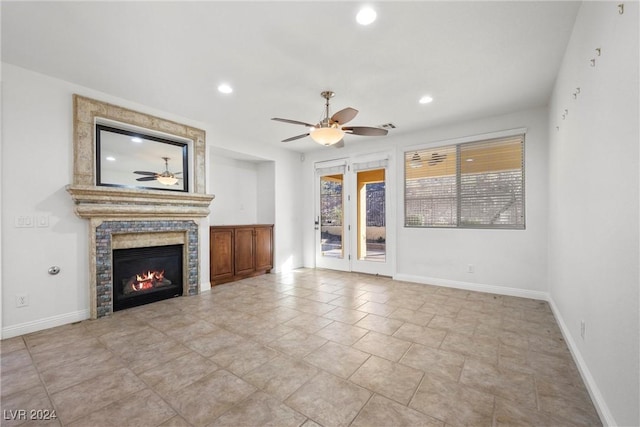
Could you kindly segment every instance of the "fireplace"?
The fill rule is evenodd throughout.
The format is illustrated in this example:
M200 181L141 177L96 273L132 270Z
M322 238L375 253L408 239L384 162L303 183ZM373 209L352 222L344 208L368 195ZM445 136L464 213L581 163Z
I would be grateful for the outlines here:
M199 235L208 232L209 205L215 196L206 193L206 143L204 130L74 94L73 159L73 182L66 188L74 201L74 211L79 217L88 219L88 280L90 318L95 319L110 315L115 310L120 310L130 305L151 302L145 300L165 297L197 295L200 291L200 250ZM102 122L130 130L139 130L146 134L166 136L186 144L190 153L188 157L189 184L186 192L166 191L160 187L155 189L98 185L96 124ZM135 268L128 265L115 266L118 277L114 277L114 256L118 258L119 250L163 247L181 244L180 255L170 256L180 260L181 273L174 270L179 267L154 265ZM138 258L148 258L147 254ZM139 274L142 280L136 280Z
M122 249L115 249L112 256L113 268L113 311L116 311L179 296L183 294L183 245L176 245Z

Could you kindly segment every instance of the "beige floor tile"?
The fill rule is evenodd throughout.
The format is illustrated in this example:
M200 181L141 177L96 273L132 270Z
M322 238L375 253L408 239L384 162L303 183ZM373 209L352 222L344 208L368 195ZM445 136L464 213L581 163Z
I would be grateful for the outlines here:
M529 374L511 370L500 368L496 365L488 364L472 358L467 358L460 379L460 384L467 385L471 387L506 399L515 401L525 407L536 408L537 404L534 380L533 376Z
M210 291L190 298L177 298L118 312L98 320L89 320L1 341L2 409L54 409L59 418L46 422L3 419L2 425L45 426L104 424L182 426L218 424L301 425L441 425L600 425L597 413L547 302L397 281L371 275L324 270L302 269L282 274L269 274L215 287Z
M362 351L385 358L392 361L399 361L411 345L410 342L375 332L370 332L352 346Z
M278 324L274 326L272 323L267 323L253 331L253 335L251 335L251 339L264 345L266 345L275 340L285 335L294 331L296 329Z
M168 327L164 333L178 341L186 342L219 330L219 327L205 320L196 318L190 323L185 325ZM193 316L188 318L193 319Z
M264 312L259 314L259 316L271 322L276 323L282 323L292 319L302 314L300 311L286 307L279 306L275 308Z
M359 296L359 297L368 301L378 303L385 304L391 297L390 293L384 292L380 293L376 292L366 291L366 292Z
M370 354L330 341L308 355L303 360L319 368L345 379L355 372L370 356Z
M442 302L434 301L433 298L429 298L417 311L423 311L434 315L438 315L452 317L458 316L457 315L460 310L460 307L447 305L443 304Z
M243 375L243 379L281 400L285 400L288 397L301 386L318 373L318 369L304 362L281 355L273 359L256 369Z
M174 391L164 398L184 418L194 426L203 426L211 424L217 417L245 399L255 391L255 387L225 370L219 370L203 378L187 387Z
M571 426L571 423L552 414L547 414L543 412L539 411L535 408L525 408L511 401L497 397L496 400L494 414L494 427L500 427L523 426ZM594 426L600 424L590 424Z
M404 323L393 335L394 337L431 347L438 348L444 339L447 333L446 331L417 325L412 323Z
M6 373L31 365L33 362L30 354L27 349L23 349L2 355L0 362L0 368L2 373Z
M333 322L333 320L307 313L302 313L302 314L288 321L283 323L283 325L297 329L307 333L312 334L318 331Z
M331 426L348 426L371 396L370 392L358 386L327 373L321 372L291 395L285 402L285 404L322 425Z
M59 416L57 410L54 414L55 409L50 400L44 387L41 384L36 386L7 396L2 398L2 407L3 413L2 426L26 425L25 421L29 421L30 410L42 410L47 411L56 417L55 422Z
M0 378L0 392L2 397L36 387L42 385L38 372L34 366L30 363L23 366L18 367L9 371L2 370Z
M369 301L356 308L360 311L385 317L389 316L396 308L396 307L385 304L374 302Z
M229 426L227 427L250 426L258 426L299 427L307 418L284 404L279 400L268 395L262 392L258 391L242 402L225 413L214 421L210 427Z
M32 357L36 366L41 370L45 370L82 359L88 357L97 357L106 350L103 344L99 342L96 338L91 337L85 340L71 342L64 346L52 348L48 350L36 353L32 353Z
M385 317L379 316L373 314L369 314L361 320L354 325L360 327L373 331L381 333L388 335L391 335L397 331L404 323L403 321L395 319L390 319Z
M192 425L181 416L177 415L162 423L157 426L160 427L192 427Z
M358 297L354 298L351 296L342 296L335 299L330 302L331 305L346 308L352 309L356 309L366 303L367 303L367 300Z
M140 374L139 377L150 387L162 396L165 396L174 391L189 385L210 374L219 368L217 364L195 352L190 352L167 363L161 364Z
M220 328L219 330L192 340L186 344L188 347L206 357L210 357L224 349L238 345L245 341L246 339L239 335Z
M78 427L82 426L91 427L101 426L108 427L127 427L150 426L156 426L174 417L176 413L167 403L149 389L144 389L117 401L74 422L69 424L70 427Z
M45 351L49 351L56 348L67 346L75 342L84 341L92 337L91 335L81 322L57 327L22 336L32 354L36 354Z
M253 341L246 340L238 344L224 349L209 358L233 373L237 375L241 375L258 367L277 356L278 352Z
M137 348L128 352L121 356L126 362L127 366L134 372L138 374L147 370L158 366L158 364L166 363L174 359L192 351L184 345L176 342L168 338L165 342L144 348Z
M422 311L411 310L406 308L401 307L392 312L388 317L392 319L396 319L416 325L422 326L426 326L430 322L435 315Z
M336 321L314 333L319 336L344 345L352 345L366 334L369 330Z
M291 356L301 358L305 356L326 343L326 339L297 330L292 332L270 342L268 346Z
M389 426L406 427L411 427L415 426L428 427L444 427L443 422L384 397L379 395L375 394L367 403L358 415L351 425L351 427Z
M489 339L476 338L465 335L453 333L451 332L447 334L440 347L443 350L458 353L467 356L478 358L486 361L492 364L497 364L498 360L498 352L499 344L496 344L495 340Z
M349 379L350 381L374 392L389 398L404 405L408 404L417 388L424 374L422 371L417 369L393 362L372 355Z
M455 382L459 380L465 360L463 356L455 353L448 352L434 348L425 346L418 344L413 344L400 361L400 363L421 370L431 376L438 376Z
M18 336L13 338L5 339L0 341L0 355L5 355L5 354L19 350L23 350L26 349L26 345L22 336Z
M428 324L429 328L440 329L453 332L458 334L473 335L474 332L477 325L477 321L461 320L457 318L452 318L447 316L435 315Z
M363 318L368 314L357 310L341 307L337 307L322 316L323 317L344 323L354 324Z
M126 363L120 358L107 351L103 351L97 354L89 356L78 360L74 360L64 364L47 369L41 371L42 380L50 393L54 393L102 374L106 374L121 368L127 367Z
M55 393L51 394L51 398L55 405L61 422L65 424L76 420L106 406L146 387L144 383L128 369L122 368L110 373L101 375Z
M454 382L433 376L425 376L409 406L414 409L443 421L450 425L492 426L492 420L494 401L494 396Z

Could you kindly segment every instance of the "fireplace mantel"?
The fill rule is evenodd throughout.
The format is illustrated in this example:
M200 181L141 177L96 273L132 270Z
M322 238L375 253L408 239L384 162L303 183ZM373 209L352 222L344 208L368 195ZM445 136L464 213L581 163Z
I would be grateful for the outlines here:
M121 188L117 187L104 187L77 185L70 185L65 188L70 193L75 205L74 211L79 217L88 219L97 217L104 218L155 218L160 217L183 218L197 218L209 216L209 205L215 196L208 194L189 193Z

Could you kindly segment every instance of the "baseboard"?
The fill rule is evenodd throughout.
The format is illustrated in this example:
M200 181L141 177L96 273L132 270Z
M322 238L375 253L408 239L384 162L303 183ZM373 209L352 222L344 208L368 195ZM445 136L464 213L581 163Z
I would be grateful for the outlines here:
M476 283L470 282L456 281L447 279L435 278L421 276L402 274L396 274L393 278L397 280L452 288L475 291L503 295L527 298L547 301L549 296L548 292L527 290L516 288Z
M605 400L588 368L588 367L580 352L576 343L569 331L559 310L552 298L550 296L548 301L553 313L560 328L561 332L579 371L593 402L601 421L604 426L616 426L618 425L607 405Z
M26 334L67 324L88 319L90 316L89 309L78 311L55 316L5 327L2 328L2 339L9 338Z

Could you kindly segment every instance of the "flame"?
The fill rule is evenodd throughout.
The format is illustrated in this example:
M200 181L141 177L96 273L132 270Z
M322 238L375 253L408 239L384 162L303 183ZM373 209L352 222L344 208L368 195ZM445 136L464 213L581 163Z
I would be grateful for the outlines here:
M160 271L148 271L147 273L137 274L135 281L131 284L133 291L139 291L153 288L157 282L162 282L164 279L164 275L165 271L164 270Z

